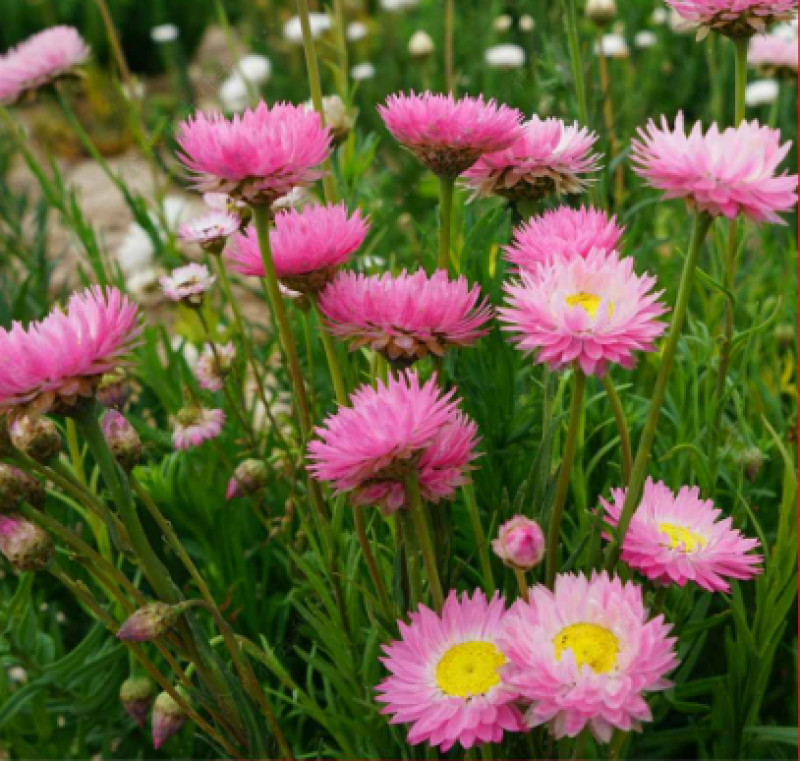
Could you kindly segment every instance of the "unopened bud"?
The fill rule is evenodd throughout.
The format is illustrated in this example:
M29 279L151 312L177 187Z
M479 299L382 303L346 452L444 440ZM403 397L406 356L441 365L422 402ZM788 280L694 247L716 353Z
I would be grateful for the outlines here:
M101 427L107 443L112 453L119 464L125 471L129 472L140 462L143 451L142 443L137 432L125 417L113 409L106 412L101 421Z
M506 565L522 571L526 571L538 565L544 557L545 549L545 540L544 535L538 523L523 516L517 515L499 527L498 537L492 543L492 548L495 553Z
M0 551L5 556L12 567L19 571L40 571L47 566L53 555L54 549L52 540L44 530L24 517L18 514L1 514L0 519Z
M150 707L153 703L155 694L155 683L148 677L144 676L132 677L125 680L120 687L119 697L124 709L128 714L140 727L144 726Z
M435 45L433 40L429 34L422 30L418 30L409 38L408 49L409 55L413 58L420 60L424 60L430 58L435 51Z
M238 465L228 485L226 496L227 500L254 494L263 488L268 478L268 468L263 461L255 459L247 459Z
M103 406L121 411L127 403L130 397L130 386L125 373L121 370L117 370L113 372L103 375L97 391L97 398Z
M56 456L61 450L61 437L55 423L48 418L34 415L21 415L13 418L9 425L9 433L13 446L22 451L37 462L44 463Z
M159 749L165 742L182 728L186 721L187 717L184 711L172 697L167 692L161 692L155 700L152 715L152 739L154 749Z
M43 483L33 476L17 468L13 468L15 474L19 481L23 500L32 506L38 509L43 508L46 500L46 489ZM0 506L0 512L2 512L2 506Z
M166 634L176 621L183 610L179 604L175 606L159 602L144 605L134 612L122 625L117 632L117 638L126 641L137 642L154 640Z
M796 335L796 328L792 324L786 323L779 323L774 330L775 339L780 346L784 348L791 346L795 339Z
M22 473L18 468L5 464L0 464L0 513L9 513L14 511L18 507L24 496L23 479L20 477Z
M761 450L757 447L749 447L738 454L736 459L738 464L744 471L746 477L750 482L754 482L757 478L760 471L763 466L765 458Z
M612 22L617 14L617 9L615 0L587 0L586 9L586 16L597 25L603 25Z

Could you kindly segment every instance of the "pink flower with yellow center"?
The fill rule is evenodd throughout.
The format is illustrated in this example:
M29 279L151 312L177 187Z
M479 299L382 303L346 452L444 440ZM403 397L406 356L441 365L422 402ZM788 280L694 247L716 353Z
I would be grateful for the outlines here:
M385 704L382 713L392 716L390 724L409 724L408 742L413 745L426 741L446 753L457 743L467 749L482 743L501 741L505 732L523 731L521 715L514 703L517 694L506 683L502 675L506 658L497 643L505 614L505 602L497 594L488 602L482 591L476 590L471 597L465 593L460 597L452 590L440 615L423 606L409 616L411 623L398 622L400 639L384 646L385 655L381 660L391 674L376 689L378 702Z
M744 536L734 528L730 517L722 518L722 512L709 500L701 499L698 487L683 486L676 496L664 483L647 480L641 502L633 516L622 545L622 561L648 578L663 584L673 583L683 587L691 581L709 591L730 592L728 578L747 580L758 574L763 557L750 551L759 547L759 541ZM606 521L613 526L617 526L626 494L625 489L613 489L611 502L600 500L606 512Z
M769 25L777 21L789 20L796 14L798 6L797 0L665 0L667 4L673 8L684 18L701 26L697 39L702 39L712 29L726 36L733 37L748 37L760 32L764 32Z

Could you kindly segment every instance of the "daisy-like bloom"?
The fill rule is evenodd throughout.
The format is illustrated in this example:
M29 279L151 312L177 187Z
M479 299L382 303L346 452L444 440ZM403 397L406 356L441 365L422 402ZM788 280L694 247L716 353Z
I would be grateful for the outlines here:
M547 724L555 738L576 737L587 725L598 742L609 742L615 728L624 731L641 731L641 723L653 719L644 693L666 689L671 684L663 677L678 664L673 646L676 640L668 636L669 628L661 614L649 621L640 587L602 572L587 579L584 575L563 574L556 577L554 593L541 585L530 589L530 603L518 602L506 616L499 646L510 662L502 674L510 687L532 704L524 719L530 727Z
M522 116L519 111L498 104L493 100L485 102L481 96L456 99L451 94L445 95L427 92L417 95L413 91L408 95L402 93L389 96L385 105L379 105L378 110L387 128L396 140L422 163L437 175L453 179L473 165L483 154L503 150L512 144L520 134Z
M586 258L593 249L610 253L615 251L624 229L617 225L615 216L609 217L605 212L591 207L576 209L563 206L533 217L514 230L512 244L504 248L507 260L522 270L533 272L538 266L551 264L558 259L568 261L577 258Z
M262 101L255 109L249 109L228 119L217 113L205 114L200 112L178 125L177 140L180 147L179 157L183 164L195 177L195 186L198 190L222 192L251 203L268 205L297 186L307 185L324 176L320 166L331 153L331 135L328 129L323 128L318 114L288 103L277 103L270 108Z
M368 223L357 209L350 217L343 202L337 205L324 205L308 206L300 210L290 209L275 214L274 225L270 230L270 245L277 276L286 288L304 294L315 294L331 281L336 272L361 245L369 228ZM234 237L225 255L234 270L244 275L264 277L264 268L255 228L251 227L244 233Z
M767 76L778 76L786 78L796 78L798 74L798 39L776 34L760 35L753 38L748 47L748 63L762 72Z
M653 187L665 191L665 198L684 198L689 206L703 212L732 219L741 214L757 222L785 223L777 214L791 209L797 202L797 175L776 174L779 165L791 149L791 142L781 143L780 132L753 121L743 121L738 128L730 127L721 132L715 123L704 135L701 123L696 123L688 137L684 131L684 114L678 113L674 131L669 128L666 118L662 117L660 130L651 119L646 129L638 129L639 139L632 140L634 170Z
M798 6L797 0L664 0L684 18L700 27L698 39L705 37L711 29L729 37L749 37L759 32L764 32L769 25L775 22L789 20L796 14Z
M748 553L759 546L757 539L747 538L733 528L730 516L720 520L722 513L711 501L701 499L698 487L683 486L676 496L664 483L647 479L642 500L633 516L622 545L622 560L630 567L637 570L649 579L665 584L673 583L683 587L690 581L709 591L730 592L726 578L746 580L760 572L761 555ZM625 489L612 489L612 502L600 499L610 525L617 526L626 494Z
M228 238L239 230L241 225L241 219L236 215L228 211L216 211L212 210L200 217L196 217L181 225L178 232L180 239L187 243L196 243L204 250L214 254L220 254Z
M235 348L233 342L225 344L206 344L194 368L194 373L200 387L211 392L219 391L223 386L225 379L232 370L235 357Z
M496 194L513 201L525 199L540 199L548 195L579 194L593 181L583 175L596 171L600 168L598 155L591 152L598 135L576 124L568 125L556 118L540 119L535 115L524 126L524 130L517 140L506 149L485 155L464 175L464 184L474 192L472 198Z
M172 439L175 449L184 450L199 446L206 441L219 437L226 420L226 416L223 410L217 409L204 409L192 406L181 409L177 415Z
M496 594L489 602L481 590L476 590L471 597L465 592L460 598L454 590L450 592L440 616L423 605L409 616L411 623L398 622L400 639L383 646L385 656L380 659L391 674L376 689L378 702L385 704L381 712L392 716L390 724L411 724L407 740L412 745L426 741L446 753L457 743L468 749L477 744L501 741L504 732L523 731L522 717L514 702L516 694L506 683L500 671L507 660L497 643L505 614L505 601Z
M458 410L454 389L446 393L441 392L435 376L422 386L414 371L406 371L386 382L379 381L376 387L364 385L351 396L352 407L341 407L316 430L317 437L308 444L309 470L317 480L330 482L337 493L350 492L353 505L379 505L385 514L393 513L405 504L405 478L416 474L424 498L434 503L452 496L458 487L468 482L471 461L476 458L477 426Z
M161 277L160 282L164 295L170 300L183 303L189 306L196 307L200 306L206 293L210 290L216 278L209 270L207 266L202 264L192 263L176 269L168 276Z
M0 403L0 412L23 407L34 413L44 413L51 409L65 413L79 398L93 395L104 374L129 364L126 357L138 343L142 328L137 307L116 288L103 289L97 286L71 295L64 311L55 307L43 321L30 323L26 328L15 322L9 330L0 328Z
M479 286L470 287L464 276L452 281L444 270L437 270L430 278L422 269L412 274L402 273L396 277L388 274L369 276L344 271L321 293L319 305L332 334L351 341L351 351L365 346L380 353L396 366L407 366L430 353L441 356L452 346L464 347L471 345L488 332L487 324L494 313L487 301L481 298Z
M635 363L633 351L653 351L655 341L667 326L656 318L668 311L658 299L662 292L651 292L656 280L648 275L637 276L633 269L633 260L593 249L585 259L561 260L540 268L534 276L522 271L520 282L511 282L505 286L508 306L498 310L505 329L514 333L513 339L523 351L537 351L536 361L557 370L576 362L586 374L602 376L609 361L630 369Z
M90 55L90 49L75 28L68 26L55 26L32 36L0 57L0 103L14 103L24 95L56 80L74 73L75 68L86 62Z

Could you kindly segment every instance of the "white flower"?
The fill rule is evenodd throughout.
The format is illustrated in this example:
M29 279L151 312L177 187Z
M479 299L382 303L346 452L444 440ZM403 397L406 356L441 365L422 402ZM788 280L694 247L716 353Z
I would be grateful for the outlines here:
M657 35L651 31L647 30L639 31L635 36L634 43L637 48L644 49L652 47L656 45L658 41Z
M223 81L218 93L219 99L225 111L230 112L238 112L243 110L249 105L249 96L247 84L239 74L235 73Z
M587 17L596 23L601 24L607 23L611 21L616 17L617 11L615 0L588 0L585 12Z
M350 42L357 42L365 39L368 35L368 27L363 22L357 21L353 21L348 24L346 32L346 39Z
M419 0L380 0L381 9L388 13L396 13L416 7L419 3Z
M535 22L532 16L528 14L524 14L519 18L518 25L520 30L524 32L528 32L532 31L535 27Z
M667 8L659 7L653 11L650 21L655 25L663 25L667 23L668 17L668 13L666 9Z
M313 12L309 14L309 24L312 38L315 39L331 29L332 23L330 18L327 14ZM289 42L302 45L303 39L301 22L299 16L294 16L285 23L283 29L283 36Z
M485 63L492 68L507 70L515 69L522 67L525 63L526 58L524 49L516 44L507 43L491 47L486 50L484 56Z
M435 45L433 40L429 34L422 30L418 30L413 34L409 40L408 47L409 54L415 58L426 58L433 54L435 50Z
M177 26L173 24L163 24L152 28L150 33L151 39L154 43L161 44L172 42L178 39L180 32Z
M162 209L163 209L163 219L166 223L166 230L162 229L162 232L176 233L180 224L188 219L191 211L188 202L184 197L176 195L169 195L164 198ZM151 212L151 217L155 225L162 228L162 219Z
M747 85L745 92L745 102L748 107L756 107L773 103L777 99L779 92L779 83L773 79L757 80Z
M161 271L155 267L149 266L136 272L130 274L126 279L126 288L128 292L137 302L145 304L152 302L161 298L160 283Z
M507 14L502 14L494 19L493 24L494 30L501 33L507 31L511 28L513 21L512 17Z
M152 263L155 252L155 248L150 237L144 229L137 223L132 223L122 243L117 251L117 258L124 275L128 277L139 270L148 266Z
M358 64L351 69L351 78L355 81L361 81L370 79L374 77L376 72L372 63L368 62L363 62L365 63Z
M604 34L595 45L595 54L604 56L608 58L627 58L629 55L629 50L626 41L620 34Z
M254 84L262 84L268 80L271 74L272 68L270 60L264 56L256 54L250 54L241 58L234 67L236 72L245 80Z

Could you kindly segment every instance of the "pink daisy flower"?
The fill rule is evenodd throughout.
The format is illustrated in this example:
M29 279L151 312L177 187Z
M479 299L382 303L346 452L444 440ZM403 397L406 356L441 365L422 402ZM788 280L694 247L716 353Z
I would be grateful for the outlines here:
M712 501L701 499L698 487L683 486L676 496L664 483L647 479L642 500L632 519L623 541L622 561L648 578L664 584L674 583L683 588L690 580L709 591L731 591L725 577L746 580L760 572L761 555L747 553L760 546L756 539L747 538L733 528L730 516L719 521L722 511L715 509ZM613 526L617 526L626 494L625 489L612 489L612 502L600 499L607 514L606 521Z
M797 77L798 71L798 40L796 36L792 37L776 34L754 36L748 47L748 63L752 66L761 70L766 75L772 76Z
M76 67L86 62L90 55L90 49L75 28L67 26L55 26L32 36L0 57L0 103L13 103L25 94L73 73Z
M423 270L409 275L404 271L395 278L390 274L370 276L348 272L341 273L320 295L319 306L333 335L351 340L351 351L366 346L380 353L395 365L407 366L430 353L441 357L450 346L466 347L488 332L487 324L493 313L487 301L482 299L478 285L470 287L465 277L450 280L446 271L438 270L429 278Z
M646 179L650 186L665 191L665 198L684 198L689 206L716 216L723 216L732 219L741 213L756 222L785 223L777 214L791 209L797 201L797 175L775 174L779 165L791 149L791 142L780 143L780 131L760 126L757 121L744 122L737 128L727 128L721 133L715 123L704 135L700 122L696 123L688 137L684 132L684 114L678 113L673 132L663 116L660 130L651 120L646 129L638 129L639 139L632 140L634 171Z
M197 244L204 250L217 254L221 252L228 238L239 230L242 222L239 216L228 211L213 210L199 217L196 217L181 225L178 231L179 238L184 242Z
M501 525L499 529L497 538L492 541L491 545L494 552L507 566L523 571L529 570L541 562L545 554L546 544L544 533L538 523L521 515L517 515Z
M204 409L196 407L185 407L178 412L172 438L174 449L185 450L198 446L207 441L219 437L226 420L226 416L223 410L217 409Z
M458 742L467 750L477 744L501 741L504 733L524 730L521 714L514 704L516 693L509 688L502 676L502 667L507 660L497 643L505 613L505 602L497 593L489 602L481 590L476 590L471 597L465 592L460 598L454 590L450 592L440 616L423 605L409 616L411 623L398 622L400 639L384 646L385 656L380 659L391 674L376 689L378 702L385 704L381 712L392 716L390 724L411 724L407 740L412 746L425 741L447 753Z
M200 306L206 293L210 290L216 278L210 272L207 265L192 263L176 269L168 276L162 276L159 281L165 296L170 300L183 303L189 306L196 307Z
M445 95L427 92L417 95L413 91L408 95L401 93L389 96L385 104L378 106L378 111L386 126L396 140L435 174L453 179L475 163L483 153L501 151L511 145L519 135L522 116L519 111L497 104L494 100L484 101L482 96L456 99L451 94Z
M200 387L211 392L219 391L223 386L225 379L231 372L235 359L235 348L232 341L226 344L206 345L194 367L194 374Z
M301 210L290 209L276 214L270 233L270 245L277 275L283 285L290 290L306 294L315 294L331 280L337 271L361 245L370 227L358 209L350 217L344 203L336 205L307 206ZM255 228L251 227L245 232L234 237L225 255L234 270L244 275L264 277L264 268Z
M512 201L527 199L537 200L552 194L558 195L582 193L593 180L582 176L600 169L598 154L590 153L598 135L576 124L569 126L557 118L540 119L534 115L525 125L522 133L513 144L501 151L484 154L464 175L464 185L473 192L472 198L499 195Z
M202 191L222 192L252 203L269 204L298 185L307 185L324 176L320 166L332 152L330 131L322 127L318 114L306 111L304 107L281 102L269 107L262 101L254 110L248 109L229 120L217 112L207 115L200 112L180 124L177 133L180 160L195 177L195 187Z
M615 728L625 732L641 730L641 723L653 719L643 693L667 689L671 684L663 677L676 666L675 639L668 637L669 628L662 615L648 621L641 588L604 572L587 579L584 575L563 574L556 577L554 593L540 585L530 589L530 603L517 602L506 616L499 645L509 662L503 672L504 681L532 705L524 717L529 727L547 724L556 738L576 737L587 725L598 742L609 742Z
M513 242L505 248L506 259L520 269L532 272L540 265L551 265L557 258L567 261L579 257L585 259L593 249L610 253L615 251L624 229L617 225L615 216L609 217L605 212L591 207L576 209L563 206L531 218L513 231Z
M142 328L137 307L116 288L103 289L96 286L70 296L65 312L55 307L43 321L30 323L26 328L15 322L10 330L0 329L0 412L27 405L34 412L41 412L73 405L80 397L92 396L104 374L128 364L125 358L138 343Z
M676 10L684 18L701 26L697 39L702 39L712 29L730 37L749 37L758 32L764 32L769 24L779 21L789 20L797 12L798 4L797 0L665 0L668 5Z
M353 503L359 505L378 505L386 515L394 512L405 504L405 478L412 474L417 474L423 498L434 503L452 496L456 489L467 482L471 461L476 458L477 426L458 410L454 389L446 393L441 391L434 376L422 386L414 371L407 371L374 386L365 385L352 394L352 407L342 407L315 430L318 438L308 444L309 470L315 479L331 483L337 493L350 492Z
M658 299L662 292L650 292L656 282L654 277L634 274L632 259L594 249L588 256L541 267L535 276L523 271L520 281L506 284L507 306L498 310L505 329L514 333L513 339L523 351L537 350L536 360L557 370L576 362L586 374L603 376L608 361L630 369L634 364L633 351L653 351L655 339L664 332L666 325L656 319L668 310Z

